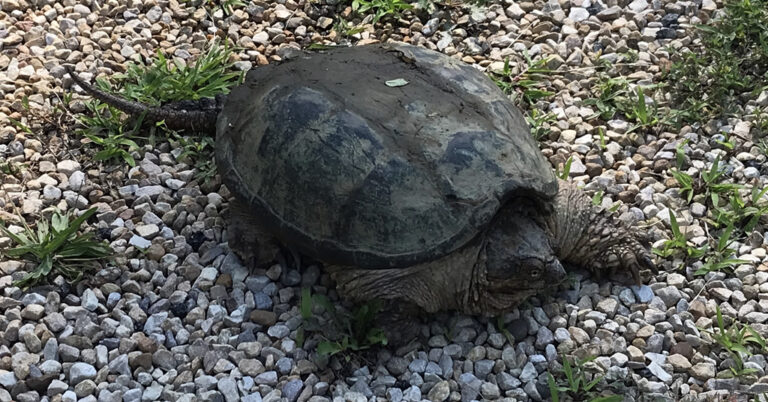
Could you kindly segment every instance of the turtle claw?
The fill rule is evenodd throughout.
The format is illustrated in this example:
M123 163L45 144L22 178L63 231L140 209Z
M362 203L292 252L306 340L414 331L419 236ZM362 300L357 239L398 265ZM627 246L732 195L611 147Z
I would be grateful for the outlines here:
M634 280L636 285L642 285L643 281L639 272L643 269L647 269L656 274L659 272L648 253L647 249L638 242L634 246L629 248L620 258L621 265L624 270L629 270Z
M654 274L658 274L659 272L658 268L656 265L648 255L643 255L641 258L641 264L646 268L651 270Z

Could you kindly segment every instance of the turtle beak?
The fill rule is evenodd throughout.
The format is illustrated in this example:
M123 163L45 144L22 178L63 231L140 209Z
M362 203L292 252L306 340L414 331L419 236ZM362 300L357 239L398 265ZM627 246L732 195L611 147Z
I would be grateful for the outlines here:
M566 272L560 261L556 257L553 260L547 263L546 269L547 273L544 277L553 284L558 284L562 282L566 277Z

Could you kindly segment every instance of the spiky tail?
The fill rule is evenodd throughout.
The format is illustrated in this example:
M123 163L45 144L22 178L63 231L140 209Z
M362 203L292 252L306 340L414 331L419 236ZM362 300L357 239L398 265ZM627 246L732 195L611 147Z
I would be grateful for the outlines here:
M70 66L64 65L65 70L69 73L76 84L93 97L133 116L139 116L143 114L145 119L152 122L164 121L168 128L176 130L190 130L211 133L215 132L216 119L221 107L220 103L216 102L215 106L205 110L180 109L167 107L153 107L142 103L129 100L103 91L84 81Z

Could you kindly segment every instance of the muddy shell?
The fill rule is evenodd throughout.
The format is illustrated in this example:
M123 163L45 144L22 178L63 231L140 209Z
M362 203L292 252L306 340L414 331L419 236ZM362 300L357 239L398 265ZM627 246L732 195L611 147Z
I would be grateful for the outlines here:
M306 53L278 65L262 66L248 72L244 83L231 92L218 118L216 159L225 184L236 196L249 204L264 226L279 241L326 263L371 268L403 267L439 258L462 247L483 230L503 204L516 197L532 198L544 206L557 194L557 182L551 168L539 150L520 111L489 78L475 68L437 52L404 44L379 44Z

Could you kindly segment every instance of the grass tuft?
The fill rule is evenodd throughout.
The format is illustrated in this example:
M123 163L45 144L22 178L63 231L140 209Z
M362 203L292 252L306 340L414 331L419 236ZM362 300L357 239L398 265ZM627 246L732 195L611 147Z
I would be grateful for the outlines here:
M49 276L61 274L70 281L76 281L80 279L85 271L89 270L92 266L91 262L108 257L112 254L112 250L106 242L93 240L93 232L78 233L80 226L98 210L92 207L80 216L73 219L72 214L62 214L59 210L54 211L50 218L50 222L46 220L38 220L36 231L24 223L22 232L15 233L0 222L0 232L12 239L16 246L0 252L4 257L17 259L22 258L37 265L20 280L16 281L14 285L25 289L35 285Z

